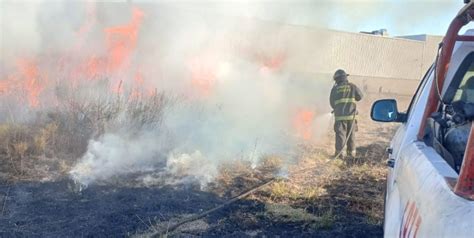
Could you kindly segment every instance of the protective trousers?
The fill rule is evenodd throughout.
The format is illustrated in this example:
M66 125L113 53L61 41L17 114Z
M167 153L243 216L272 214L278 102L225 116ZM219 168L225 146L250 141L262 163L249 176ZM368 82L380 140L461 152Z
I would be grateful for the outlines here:
M339 121L335 121L334 127L335 135L335 155L339 154L339 152L343 150L345 145L344 144L347 138L347 141L346 146L347 156L356 156L355 133L358 130L357 125L357 121L355 120L343 120ZM351 132L352 129L352 134Z

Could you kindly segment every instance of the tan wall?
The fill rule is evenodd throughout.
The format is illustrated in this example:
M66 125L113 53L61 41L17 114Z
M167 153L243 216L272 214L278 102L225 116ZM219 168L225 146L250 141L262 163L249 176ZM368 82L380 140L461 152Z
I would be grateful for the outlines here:
M413 95L420 82L415 80L398 79L382 78L373 77L357 76L350 76L349 80L354 83L360 88L366 92L373 94L390 95Z
M342 68L352 75L351 79L362 88L366 87L369 92L376 93L380 92L387 94L411 95L415 92L420 80L432 64L436 56L436 52L438 45L442 38L435 36L427 36L425 41L419 41L404 39L392 38L362 34L332 31L328 31L319 35L325 36L327 41L323 42L323 49L314 49L308 58L313 58L320 57L324 60L313 62L313 66L309 66L307 70L327 73L331 73L338 68Z
M440 42L442 41L443 37L439 36L426 36L425 45L425 47L423 53L423 63L424 67L423 68L421 77L423 76L428 69L433 63L436 57L438 47Z
M331 54L327 54L327 66L324 70L332 71L336 68L343 68L354 75L381 78L418 79L422 66L422 58L424 43L417 41L390 38L363 34L345 33L335 32L330 35L328 46L331 50Z
M408 79L419 80L434 61L436 54L436 50L441 38L436 36L427 36L425 41L420 41L405 39L384 37L357 33L342 32L327 30L319 30L310 35L301 34L301 35L294 34L293 39L298 37L313 39L323 37L325 40L312 41L319 43L319 46L309 46L306 57L301 57L299 64L306 65L306 70L324 72L324 73L331 72L338 68L342 68L354 75L363 76L368 76L377 78ZM305 41L300 41L297 45L302 45Z
M333 72L339 68L345 69L356 81L366 84L369 91L378 92L381 87L383 92L390 92L399 94L410 95L414 92L420 80L434 61L438 45L442 38L438 36L421 36L425 41L401 38L385 37L366 34L345 32L330 30L264 22L262 26L256 27L254 22L247 22L246 27L244 22L242 38L238 40L240 48L256 50L269 55L275 52L287 52L285 64L286 71L314 74L321 74L326 75L330 78Z
M309 45L306 49L306 54L301 54L288 65L289 69L298 69L299 71L321 73L331 77L335 69L342 68L352 75L351 79L362 88L366 88L369 92L387 94L411 95L415 92L420 80L433 62L436 55L436 49L442 37L432 37L428 36L426 41L419 41L385 37L362 34L320 30L307 33L292 34L294 38L307 38L303 40L299 39L294 47L301 45ZM322 45L308 44L309 39L314 39L322 36L324 40L319 39L314 41Z

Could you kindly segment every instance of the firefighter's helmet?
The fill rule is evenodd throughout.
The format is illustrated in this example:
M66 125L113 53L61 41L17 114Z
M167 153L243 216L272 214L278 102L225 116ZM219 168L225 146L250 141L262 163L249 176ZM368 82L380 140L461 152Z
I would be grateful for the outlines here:
M335 80L345 78L350 75L348 74L342 69L338 69L334 74L333 79Z

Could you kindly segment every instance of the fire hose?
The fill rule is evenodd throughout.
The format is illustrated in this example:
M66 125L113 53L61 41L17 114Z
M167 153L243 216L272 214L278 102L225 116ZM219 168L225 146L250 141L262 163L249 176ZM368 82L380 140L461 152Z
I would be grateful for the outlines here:
M163 231L159 231L157 230L150 234L150 237L161 237L172 232L178 228L179 227L187 223L197 220L206 216L213 212L214 212L227 206L248 196L253 193L274 182L279 179L276 177L274 177L254 187L227 201L220 205L213 208L194 215L184 219L168 227Z
M229 205L242 199L270 184L274 182L279 179L277 177L273 177L265 182L254 187L227 201L222 204L210 209L194 215L184 219L172 225L167 227L165 230L161 231L156 230L149 236L154 238L157 237L161 237L172 232L181 226L187 223L197 220L206 216ZM353 115L351 129L347 135L342 147L343 148L345 147L349 139L353 132L354 128L354 123L356 119L356 114ZM339 157L342 154L343 150L342 148L334 158L335 159Z

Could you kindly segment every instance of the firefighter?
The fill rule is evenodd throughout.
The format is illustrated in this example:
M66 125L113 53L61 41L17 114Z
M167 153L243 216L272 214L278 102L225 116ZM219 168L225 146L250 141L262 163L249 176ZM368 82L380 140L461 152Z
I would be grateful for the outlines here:
M357 125L356 114L357 116L356 102L361 100L363 96L361 90L355 85L348 81L348 75L343 69L338 69L334 74L333 78L335 82L330 94L330 102L335 118L334 130L335 132L335 157L344 157L343 152L344 146L346 146L346 156L351 157L356 157L355 134L357 130Z

